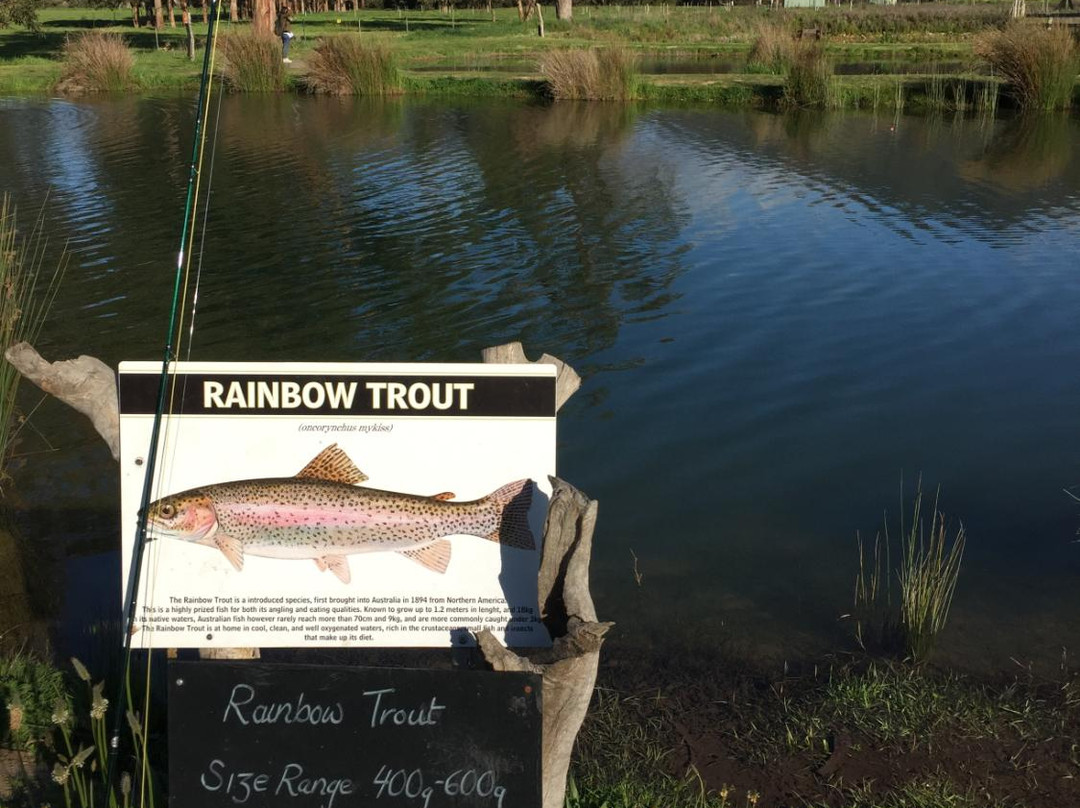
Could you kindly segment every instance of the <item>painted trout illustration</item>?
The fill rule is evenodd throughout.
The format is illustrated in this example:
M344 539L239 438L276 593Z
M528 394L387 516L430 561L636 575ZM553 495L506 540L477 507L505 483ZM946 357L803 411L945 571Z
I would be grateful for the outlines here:
M450 560L451 546L447 536L464 533L523 550L535 550L535 541L527 521L534 483L529 478L507 484L482 499L453 503L454 493L446 492L426 497L359 486L368 478L335 443L322 451L294 477L256 479L212 484L163 497L149 505L148 522L152 538L166 537L218 548L238 571L242 571L246 554L281 559L312 559L321 571L330 570L344 583L351 581L347 555L392 550L436 572L445 573Z

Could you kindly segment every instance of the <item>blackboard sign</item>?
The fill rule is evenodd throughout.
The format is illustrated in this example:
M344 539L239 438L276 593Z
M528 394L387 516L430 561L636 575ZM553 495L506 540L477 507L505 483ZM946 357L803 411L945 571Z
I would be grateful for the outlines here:
M171 662L169 668L169 801L171 808L210 808L243 805L258 808L540 808L541 800L541 680L537 675L481 672L217 662Z

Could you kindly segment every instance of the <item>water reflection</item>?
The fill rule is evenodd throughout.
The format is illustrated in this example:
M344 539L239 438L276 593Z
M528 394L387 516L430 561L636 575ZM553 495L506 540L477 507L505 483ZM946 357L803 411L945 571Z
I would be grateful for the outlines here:
M999 127L980 154L960 164L958 173L966 179L988 184L1007 192L1028 193L1049 187L1056 183L1074 181L1076 173L1073 169L1075 131L1067 116L1034 114L1018 117Z
M1080 363L1074 323L1080 288L1071 260L1079 212L1078 125L1069 118L988 122L959 118L659 110L621 105L226 97L206 186L212 202L206 230L196 232L195 251L204 258L191 358L277 360L472 360L482 346L513 340L569 359L587 378L586 386L560 416L560 473L604 503L594 569L595 592L605 615L628 615L634 639L661 635L664 615L706 644L727 637L763 653L829 649L844 641L835 617L850 608L855 532L876 530L902 468L944 484L950 511L962 517L972 536L954 621L978 639L952 645L997 661L1016 653L1057 656L1079 629L1065 620L1080 558L1071 553L1075 515L1059 489L1075 482L1075 417L1080 381L1062 370ZM128 100L0 103L0 184L32 204L53 184L50 230L75 234L78 252L46 333L45 352L58 357L86 351L110 361L159 356L186 183L192 112L189 100ZM18 476L41 541L63 536L93 576L117 534L115 469L99 442L58 405L46 403L35 420L59 451L38 456ZM647 592L632 583L629 548L643 561ZM1055 627L1001 635L993 625Z

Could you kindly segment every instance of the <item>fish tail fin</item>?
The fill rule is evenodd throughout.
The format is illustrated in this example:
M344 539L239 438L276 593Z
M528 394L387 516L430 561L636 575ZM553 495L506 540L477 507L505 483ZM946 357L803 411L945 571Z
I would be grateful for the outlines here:
M511 547L528 550L534 550L536 546L534 537L528 523L528 516L534 483L531 479L523 479L504 485L485 498L494 510L496 517L496 528L484 537L490 540Z

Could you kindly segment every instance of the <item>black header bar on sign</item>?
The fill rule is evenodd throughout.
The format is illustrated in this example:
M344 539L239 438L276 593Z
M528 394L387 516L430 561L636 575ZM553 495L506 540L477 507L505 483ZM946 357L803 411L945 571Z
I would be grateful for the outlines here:
M401 417L406 416L555 417L555 381L554 377L342 375L280 375L179 373L171 378L175 384L174 415L335 415ZM153 415L157 404L159 378L156 374L126 373L119 377L120 413Z

